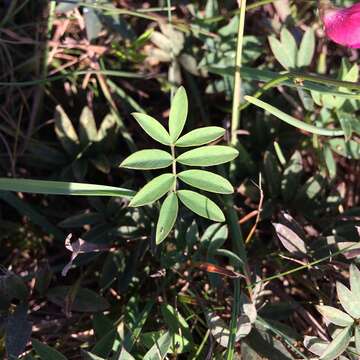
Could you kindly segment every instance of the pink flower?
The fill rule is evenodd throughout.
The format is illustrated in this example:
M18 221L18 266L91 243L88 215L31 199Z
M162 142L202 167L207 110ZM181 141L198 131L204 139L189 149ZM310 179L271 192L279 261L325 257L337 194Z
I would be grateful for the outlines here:
M347 8L338 8L332 5L329 0L319 0L320 16L323 22L326 34L331 40L338 44L351 48L360 48L360 2L357 3Z

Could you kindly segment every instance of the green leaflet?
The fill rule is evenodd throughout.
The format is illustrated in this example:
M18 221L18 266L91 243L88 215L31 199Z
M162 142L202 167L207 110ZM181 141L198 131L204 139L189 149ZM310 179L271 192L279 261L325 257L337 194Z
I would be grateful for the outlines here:
M186 120L188 111L188 101L186 93L184 87L180 87L177 91L173 99L171 106L169 120L169 129L171 141L175 143L182 131L185 125Z
M156 230L156 244L160 244L168 235L175 223L177 217L178 211L178 199L175 193L171 192L164 201L161 207L157 225Z
M228 162L234 159L238 156L238 151L232 147L219 145L212 146L206 146L191 150L184 153L177 158L177 161L184 165L195 166L212 166L217 165Z
M172 188L174 184L175 180L175 176L171 173L167 173L159 176L153 179L148 183L134 196L129 205L129 206L133 207L146 205L152 203L160 198Z
M151 137L155 140L165 145L170 145L171 142L170 137L168 133L164 127L163 128L162 124L152 117L148 115L140 113L132 113L132 114L136 120L145 132Z
M178 178L187 184L200 189L216 193L225 194L229 194L233 193L233 187L229 181L221 176L208 171L200 170L187 170L178 174Z
M123 161L119 166L130 169L135 169L144 170L164 168L170 166L173 161L171 154L165 151L156 149L147 149L141 150L136 152L132 154Z
M344 328L333 340L329 345L325 351L321 356L320 359L325 360L332 360L336 358L341 354L342 354L347 347L351 339L352 331L351 332L352 328L351 326Z
M220 127L214 126L205 127L196 129L189 132L178 139L175 144L178 147L185 147L198 146L203 145L215 140L224 135L225 129Z
M355 298L360 298L360 272L357 266L353 264L351 264L350 267L350 284L351 292L354 294Z
M324 317L329 321L336 325L343 327L351 326L354 322L354 319L344 312L333 307L329 306L322 305L320 306L316 306L317 309L321 314Z
M179 190L177 193L180 200L185 206L195 213L199 215L214 221L222 222L226 220L223 213L221 210L213 201L206 197L193 191L187 190Z
M337 282L336 285L337 292L338 298L342 306L347 313L353 317L353 318L358 319L360 318L360 298L356 298L354 295L346 286L339 282Z

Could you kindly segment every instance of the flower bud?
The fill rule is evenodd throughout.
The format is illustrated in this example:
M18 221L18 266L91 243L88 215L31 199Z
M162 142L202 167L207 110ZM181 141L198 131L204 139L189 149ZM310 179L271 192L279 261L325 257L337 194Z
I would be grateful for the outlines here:
M319 0L319 11L321 19L324 25L326 35L333 41L338 44L351 48L360 48L360 2L346 8L337 8L328 0Z

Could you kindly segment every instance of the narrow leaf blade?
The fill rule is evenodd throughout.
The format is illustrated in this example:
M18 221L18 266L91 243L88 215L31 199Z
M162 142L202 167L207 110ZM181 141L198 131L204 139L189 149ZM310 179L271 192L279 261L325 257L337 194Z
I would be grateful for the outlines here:
M82 183L54 181L38 180L24 179L0 178L0 190L22 192L45 194L58 195L95 196L118 196L128 198L132 197L135 193L133 191L128 189L102 185Z

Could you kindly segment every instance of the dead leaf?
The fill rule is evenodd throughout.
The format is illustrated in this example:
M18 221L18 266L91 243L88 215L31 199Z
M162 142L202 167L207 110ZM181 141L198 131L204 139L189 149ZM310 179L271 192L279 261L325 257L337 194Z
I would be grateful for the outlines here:
M79 254L86 253L105 251L111 250L110 249L110 247L106 245L90 243L80 238L78 238L75 242L71 243L70 240L72 238L72 234L70 234L66 237L65 242L65 246L68 250L72 252L71 258L68 264L63 268L62 272L62 276L66 276L73 263L73 262Z

